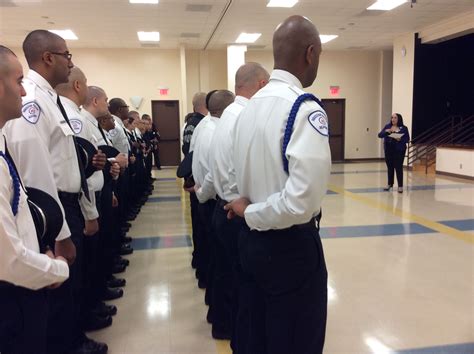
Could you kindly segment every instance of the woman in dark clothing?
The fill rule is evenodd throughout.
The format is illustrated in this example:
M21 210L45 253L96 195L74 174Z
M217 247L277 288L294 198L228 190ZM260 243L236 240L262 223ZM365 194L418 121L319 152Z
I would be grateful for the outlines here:
M379 138L383 138L384 140L385 161L388 169L388 186L383 190L388 191L392 189L394 182L394 170L396 171L398 186L398 192L403 193L403 163L408 142L410 140L408 128L404 125L402 116L398 113L393 113L390 121L381 131L378 135ZM400 136L395 134L403 134Z

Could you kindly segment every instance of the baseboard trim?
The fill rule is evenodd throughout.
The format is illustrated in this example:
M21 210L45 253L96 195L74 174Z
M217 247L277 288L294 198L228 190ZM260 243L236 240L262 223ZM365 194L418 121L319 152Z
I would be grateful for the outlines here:
M435 173L441 175L449 176L450 177L454 177L458 178L463 179L474 181L474 177L463 175L451 173L446 172L442 171L437 171L436 169Z
M358 158L356 159L345 159L342 161L336 161L333 163L355 163L372 162L382 162L386 160L383 158Z

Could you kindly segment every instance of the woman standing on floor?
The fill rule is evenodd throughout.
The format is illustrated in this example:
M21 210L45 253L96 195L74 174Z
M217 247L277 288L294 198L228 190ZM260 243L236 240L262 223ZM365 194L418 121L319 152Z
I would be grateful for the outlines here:
M404 127L402 115L398 113L393 113L391 117L391 121L384 127L378 135L379 138L383 138L384 140L385 161L388 169L388 186L383 190L388 191L392 189L394 182L394 170L396 171L398 186L398 193L403 193L403 163L406 151L407 145L410 139L408 129L405 125Z

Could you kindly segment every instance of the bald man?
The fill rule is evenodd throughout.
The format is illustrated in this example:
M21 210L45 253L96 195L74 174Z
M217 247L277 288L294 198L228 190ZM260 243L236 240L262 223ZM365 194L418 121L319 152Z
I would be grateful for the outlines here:
M23 70L15 54L5 46L0 46L0 181L0 245L0 353L46 354L47 302L45 287L61 283L69 277L69 270L66 259L60 256L55 257L51 251L41 255L35 226L27 202L27 197L20 185L20 180L13 160L9 154L2 130L7 121L21 116L22 98L26 93L22 85Z
M233 154L239 198L227 205L230 217L237 215L244 218L246 223L239 239L242 265L251 280L248 302L251 306L248 337L238 343L243 345L236 350L240 353L322 353L325 336L327 305L327 274L323 250L319 234L319 223L322 200L326 193L331 164L328 136L327 116L317 98L305 94L302 88L311 86L317 75L321 46L318 31L310 20L301 16L291 16L276 28L273 38L274 70L267 85L251 98L235 124Z
M51 292L48 298L50 307L48 323L48 353L71 352L106 353L107 345L88 339L79 327L77 291L80 285L79 270L80 264L75 264L76 246L82 244L84 224L79 203L81 194L88 196L87 182L74 137L74 131L54 88L59 84L67 83L73 66L72 57L63 38L44 30L35 30L28 34L23 43L23 50L30 69L24 81L26 95L23 100L22 118L8 122L5 127L5 134L9 142L9 148L26 185L43 190L57 199L64 211L66 221L53 247L56 255L61 255L68 259L70 267L70 278L59 288Z
M201 122L193 135L192 141L194 146L192 164L192 174L197 186L202 185L205 177L209 170L209 159L210 151L215 148L211 143L212 138L220 117L225 109L234 101L235 97L233 93L227 90L217 90L210 96L208 101L209 115L207 122ZM206 300L209 305L208 320L212 322L213 312L212 298L213 292L214 268L214 259L215 233L212 224L212 218L216 202L214 194L209 200L199 204L198 209L201 222L204 228L204 236L203 255L199 269L200 273L199 281L201 286L206 285Z
M242 218L227 219L223 206L239 197L235 182L235 173L232 158L232 131L240 113L252 96L268 83L269 74L260 64L251 62L243 65L237 70L235 78L235 101L225 109L219 121L219 126L215 131L210 145L209 162L210 169L205 177L203 185L196 190L196 196L202 204L217 194L218 199L213 218L216 231L216 249L215 268L212 299L214 308L212 328L212 336L217 339L230 339L234 328L235 313L232 317L232 310L236 305L237 296L236 285L237 275L235 271L238 263L237 239L243 222Z

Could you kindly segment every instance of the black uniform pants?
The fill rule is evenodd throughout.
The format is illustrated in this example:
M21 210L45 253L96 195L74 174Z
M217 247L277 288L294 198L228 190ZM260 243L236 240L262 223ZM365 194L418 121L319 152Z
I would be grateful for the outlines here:
M66 221L71 232L71 239L76 248L76 258L74 263L70 267L70 274L69 279L62 284L59 288L49 291L48 296L48 301L49 307L47 349L48 354L62 353L75 347L84 339L84 335L80 327L80 300L83 296L83 276L84 242L83 238L84 220L80 208L77 194L70 194L60 192L59 197L65 212Z
M201 249L200 266L200 279L206 283L206 303L210 305L212 304L212 289L214 266L214 254L215 240L214 242L215 234L213 224L213 216L216 200L210 200L205 203L200 203L198 207L201 223L204 229L203 236L203 244Z
M197 270L198 277L200 275L202 264L201 257L203 241L203 234L204 230L199 213L199 202L197 198L195 193L190 193L190 202L192 225L192 231L193 245L194 247L192 255L193 256L192 263Z
M323 250L318 230L313 219L310 223L281 230L272 230L263 232L251 231L247 226L243 227L239 240L239 251L242 268L247 280L243 294L247 296L243 310L248 310L238 320L246 320L247 333L241 333L236 352L254 354L307 354L322 353L325 337L327 310L327 273Z
M99 268L103 270L104 278L111 274L112 270L114 252L120 243L120 235L115 225L120 224L118 221L118 214L112 206L112 195L115 181L109 180L111 181L105 181L101 196L101 215L100 219L101 239L99 243L99 257L98 262ZM101 291L105 289L105 281L101 285L100 289Z
M3 287L0 284L0 353L5 354L46 354L46 338L48 307L45 289L36 291L14 286Z
M222 208L228 203L224 200L218 200L214 212L215 244L215 262L213 288L212 302L213 310L213 330L226 334L231 335L233 330L233 322L232 317L236 290L236 275L235 271L238 263L238 237L241 229L244 223L242 218L236 217L230 220L227 219L227 212Z
M394 148L386 148L385 153L385 161L387 166L388 174L388 185L393 187L394 181L394 171L396 171L397 181L399 187L403 187L403 163L405 156L405 151L399 151Z

